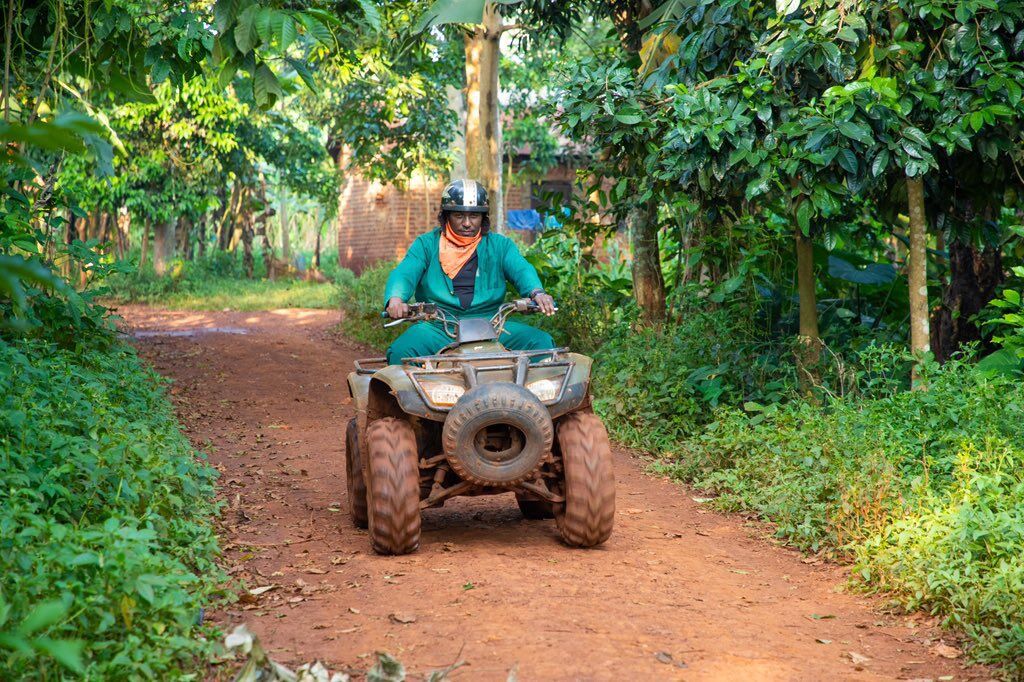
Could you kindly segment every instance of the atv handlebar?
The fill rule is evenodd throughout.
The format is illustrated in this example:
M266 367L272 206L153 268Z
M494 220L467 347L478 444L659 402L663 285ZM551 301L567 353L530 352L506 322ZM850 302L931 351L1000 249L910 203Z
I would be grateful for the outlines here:
M441 321L447 334L454 338L455 334L449 331L449 325L458 325L458 320L434 303L413 303L409 305L409 315L383 324L385 328L394 326L407 322L411 322L437 319ZM501 305L491 321L499 335L503 332L505 322L512 313L526 314L540 312L540 306L530 298L519 298ZM389 318L387 311L381 311L381 318Z

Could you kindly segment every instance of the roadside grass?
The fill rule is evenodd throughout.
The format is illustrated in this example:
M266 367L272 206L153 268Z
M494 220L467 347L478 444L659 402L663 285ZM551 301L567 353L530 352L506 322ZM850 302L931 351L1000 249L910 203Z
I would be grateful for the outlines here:
M221 310L254 311L284 308L337 308L339 299L339 292L335 284L287 280L241 280L225 278L210 279L196 281L184 281L163 291L139 293L115 289L106 298L111 301L122 303L142 303L177 310Z
M4 490L0 518L0 679L65 679L69 672L86 679L185 679L212 653L212 629L201 624L203 609L222 598L226 577L216 564L219 551L213 524L215 470L194 450L180 430L164 389L165 381L142 364L131 347L106 334L97 334L67 349L41 338L0 342L0 490Z
M194 261L174 261L164 276L157 276L150 266L139 268L129 264L126 270L108 277L104 283L106 300L116 303L142 303L171 309L256 311L283 308L334 308L338 306L340 291L336 282L348 282L355 279L350 271L335 267L323 271L333 279L327 283L290 279L267 280L263 277L262 264L258 258L253 279L245 277L239 254L218 252Z

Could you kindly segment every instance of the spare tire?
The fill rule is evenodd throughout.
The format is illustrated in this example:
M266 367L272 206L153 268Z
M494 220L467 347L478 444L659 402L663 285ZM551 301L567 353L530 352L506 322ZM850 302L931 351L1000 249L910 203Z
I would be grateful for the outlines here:
M443 428L442 441L447 459L453 470L462 478L480 485L505 486L522 482L537 470L552 446L553 436L552 420L547 409L534 394L524 387L509 382L495 382L478 386L466 392L450 411Z

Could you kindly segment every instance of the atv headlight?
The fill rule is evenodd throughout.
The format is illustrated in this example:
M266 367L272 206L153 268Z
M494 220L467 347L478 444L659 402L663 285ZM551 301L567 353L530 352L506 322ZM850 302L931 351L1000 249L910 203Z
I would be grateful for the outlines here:
M536 395L540 401L545 402L553 400L557 397L562 382L551 379L540 379L526 384L526 388Z
M464 386L457 384L437 382L428 382L424 381L422 385L424 390L429 398L434 404L442 406L453 406L466 391Z

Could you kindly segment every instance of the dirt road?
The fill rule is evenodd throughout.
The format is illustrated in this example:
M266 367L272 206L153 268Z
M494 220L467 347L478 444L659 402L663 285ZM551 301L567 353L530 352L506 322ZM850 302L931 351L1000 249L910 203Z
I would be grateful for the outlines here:
M136 334L139 350L161 373L174 379L172 395L193 443L207 450L222 476L218 485L225 502L223 541L232 572L252 586L275 586L215 617L227 627L246 621L278 660L295 664L320 658L333 669L367 669L375 651L389 651L417 674L465 660L453 677L466 680L505 680L513 670L520 680L658 680L987 679L986 671L940 657L942 634L923 618L887 616L880 611L881 602L841 591L843 569L814 563L765 539L763 527L705 509L686 487L642 474L643 463L625 450L616 450L618 505L615 534L603 549L574 551L560 544L552 521L523 521L511 496L455 499L442 509L425 511L421 549L415 555L387 558L370 554L367 533L354 529L346 513L343 449L344 427L352 412L344 379L354 360L368 351L329 334L336 312L291 310L256 313L170 312L131 307L120 310Z

